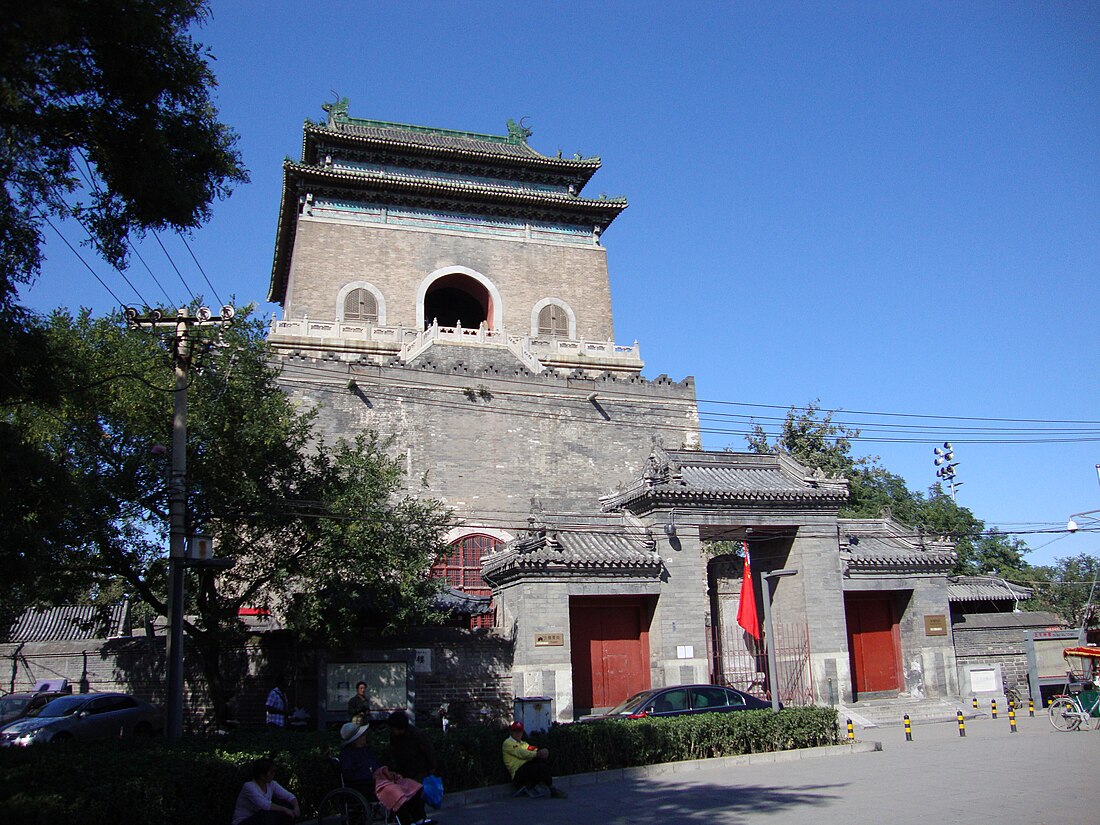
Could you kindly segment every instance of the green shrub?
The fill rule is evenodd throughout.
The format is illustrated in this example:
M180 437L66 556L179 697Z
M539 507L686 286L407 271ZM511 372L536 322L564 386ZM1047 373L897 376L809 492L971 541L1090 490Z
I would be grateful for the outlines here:
M278 762L277 780L298 796L304 815L314 811L324 794L340 783L329 758L339 752L337 734L265 731L235 733L222 739L187 738L172 746L162 741L81 743L0 749L0 821L32 825L61 822L103 825L146 825L151 822L178 825L215 825L229 822L236 796L253 760L269 754ZM841 740L835 708L807 707L785 709L778 714L764 711L562 725L528 737L533 744L549 746L557 774L580 773L676 761L837 744ZM508 782L500 751L508 731L496 726L452 728L445 736L437 730L425 731L433 741L446 788L452 791ZM385 733L371 732L370 745L385 761L387 742Z

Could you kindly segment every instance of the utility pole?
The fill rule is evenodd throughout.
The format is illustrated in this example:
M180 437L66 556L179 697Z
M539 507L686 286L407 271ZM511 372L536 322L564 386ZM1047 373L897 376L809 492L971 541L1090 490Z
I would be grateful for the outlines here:
M173 346L173 366L175 379L171 463L169 486L169 554L168 607L169 631L166 654L166 739L173 742L182 735L183 705L183 640L185 567L198 565L186 559L187 523L187 468L186 464L188 385L191 362L190 329L196 326L224 326L231 322L236 313L232 306L223 306L219 316L214 317L208 307L200 307L193 317L186 308L179 308L175 318L168 318L161 310L153 310L146 316L139 316L137 310L128 307L124 311L124 316L131 327L146 325L154 329L174 329ZM209 560L198 563L225 568L232 565L232 560Z

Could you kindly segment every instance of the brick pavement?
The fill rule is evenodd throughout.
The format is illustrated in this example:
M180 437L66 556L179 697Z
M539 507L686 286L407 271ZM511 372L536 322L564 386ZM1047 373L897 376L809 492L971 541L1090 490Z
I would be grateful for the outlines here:
M1035 718L1021 717L1017 734L1010 733L1007 718L968 720L966 739L959 738L954 722L913 726L914 742L906 743L901 727L868 730L864 737L882 740L882 752L850 753L839 758L809 758L786 762L763 761L763 755L733 764L709 760L667 769L639 771L629 777L600 775L561 781L570 796L567 800L497 798L487 802L445 808L437 814L441 825L496 825L508 819L528 825L607 823L748 825L800 821L821 825L878 825L884 821L896 825L950 825L961 822L1006 825L1087 825L1100 822L1100 785L1095 776L1100 755L1100 730L1060 734L1039 711Z

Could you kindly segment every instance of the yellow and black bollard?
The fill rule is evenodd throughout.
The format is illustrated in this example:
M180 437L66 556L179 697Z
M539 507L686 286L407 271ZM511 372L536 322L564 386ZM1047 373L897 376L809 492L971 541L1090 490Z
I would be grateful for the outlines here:
M906 714L904 716L904 728L906 741L913 741L912 735L910 715Z
M965 724L963 714L960 709L957 713L957 721L959 732L960 737L966 737Z
M998 715L996 699L991 699L991 716L993 719L997 719Z
M1015 713L1014 709L1010 704L1009 715L1010 730L1013 734L1017 732L1017 725Z
M1029 717L1035 717L1035 708L1033 699L1029 699Z
M852 744L855 740L854 727L853 721L849 718L847 721L847 741Z
M978 698L976 696L972 696L972 706L974 710L978 710L979 706L978 702Z

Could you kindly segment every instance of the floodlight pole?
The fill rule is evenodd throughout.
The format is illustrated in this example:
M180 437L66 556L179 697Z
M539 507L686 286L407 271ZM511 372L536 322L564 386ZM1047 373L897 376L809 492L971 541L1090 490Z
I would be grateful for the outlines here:
M772 708L774 712L779 712L778 681L775 642L772 630L771 605L772 587L772 580L783 577L794 576L799 572L795 569L782 569L761 574L761 578L764 583L763 603L765 626L765 638L767 657L768 674Z

